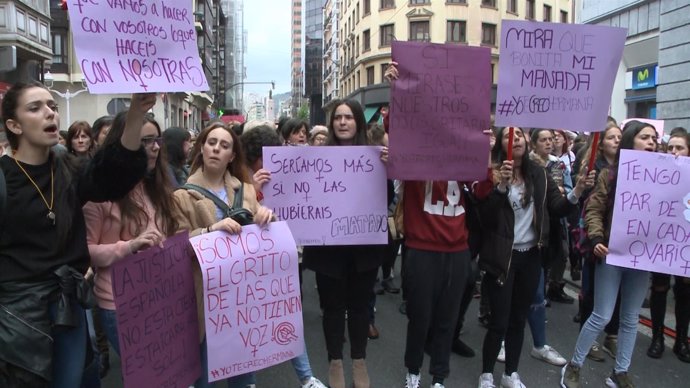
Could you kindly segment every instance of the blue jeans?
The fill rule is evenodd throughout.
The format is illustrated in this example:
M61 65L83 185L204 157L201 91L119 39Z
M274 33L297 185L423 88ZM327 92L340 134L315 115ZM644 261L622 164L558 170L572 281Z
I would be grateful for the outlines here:
M538 287L528 315L528 321L532 335L534 347L537 348L542 348L546 343L545 324L546 320L545 307L544 282L544 272L542 268Z
M201 375L194 384L194 388L213 388L216 383L210 383L208 380L208 355L206 343L206 339L205 337L200 345L201 359ZM256 375L253 371L246 374L235 376L225 380L227 388L244 388L248 385L252 384L256 384Z
M637 327L640 310L648 288L649 272L615 266L602 263L596 265L594 276L594 310L580 332L576 345L574 354L571 362L576 366L582 366L591 346L610 320L615 306L618 293L620 288L621 299L620 308L620 325L618 333L618 347L614 371L618 373L627 372L629 368L637 334Z
M305 344L304 350L305 349L304 353L290 360L297 376L301 384L302 384L313 376L308 355Z
M117 318L115 310L111 310L100 308L98 311L100 315L103 329L110 344L115 351L120 356L119 340L117 324Z
M71 303L71 307L77 320L77 327L73 328L53 327L52 334L54 340L53 347L53 371L52 380L50 384L50 388L73 388L81 386L86 357L87 345L87 326L85 312L77 303ZM51 303L50 308L51 317L55 315L56 303Z

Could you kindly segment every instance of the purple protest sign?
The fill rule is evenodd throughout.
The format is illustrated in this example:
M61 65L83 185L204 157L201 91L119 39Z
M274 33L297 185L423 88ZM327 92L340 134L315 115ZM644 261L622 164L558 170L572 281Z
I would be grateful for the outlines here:
M491 82L490 49L483 47L472 47L457 45L393 41L392 56L398 64L399 78L391 84L390 123L388 177L407 180L456 180L473 181L485 177L489 151L489 138L481 132L490 128L490 108Z
M690 158L642 151L621 150L617 180L617 184L609 246L609 253L605 261L610 264L643 270L677 275L686 277L690 276Z
M184 232L167 239L164 244L164 248L154 247L121 260L111 266L113 293L116 310L124 387L139 387L190 386L201 374L199 343L199 333L190 248L188 234Z
M550 23L510 20L503 20L501 26L500 58L495 120L497 126L511 126L566 129L574 131L586 131L599 132L604 130L614 81L620 63L626 37L626 29L605 26Z
M203 278L204 304L208 358L208 381L215 381L266 368L296 357L304 352L302 309L299 280L297 248L286 222L273 222L266 230L254 225L244 226L240 235L230 235L224 232L207 233L190 239L200 265Z
M264 204L272 209L278 218L287 222L299 246L327 245L388 244L386 172L380 157L381 148L370 146L311 146L307 147L263 147L263 168L271 172L271 179L263 188Z
M68 0L70 25L80 66L90 93L96 94L152 92L204 91L209 89L204 71L199 57L192 5L188 0L147 1L141 0Z

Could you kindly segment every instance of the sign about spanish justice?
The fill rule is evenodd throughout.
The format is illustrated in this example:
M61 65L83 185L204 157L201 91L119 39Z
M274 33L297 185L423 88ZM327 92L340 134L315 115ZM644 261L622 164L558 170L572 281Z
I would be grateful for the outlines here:
M270 208L279 219L287 222L298 245L307 246L336 245L387 244L388 240L386 172L384 165L380 159L381 147L369 146L322 146L318 147L263 147L263 168L271 172L271 179L263 188L264 204Z
M393 41L392 56L398 64L399 78L391 84L390 121L388 177L406 180L454 180L473 181L485 178L489 147L489 138L481 132L490 128L491 72L491 53L489 48L457 45Z
M120 260L111 266L112 284L116 311L124 387L156 387L189 386L201 375L199 345L199 332L192 272L191 249L188 238L188 233L184 232L169 238L164 242L164 248L153 247Z
M297 247L286 222L272 222L265 230L256 225L243 226L241 234L233 235L223 232L207 233L190 239L201 268L203 283L205 322L208 356L208 381L216 381L266 368L296 357L304 352L302 309L299 279Z
M621 59L626 37L626 29L606 26L502 20L501 31L499 70L495 120L497 126L511 126L567 129L573 131L584 131L599 132L604 130L610 104L613 85Z
M182 0L67 0L71 29L80 66L90 93L95 94L153 92L204 91L209 89L199 55L191 1ZM207 23L204 28L210 27Z
M690 276L690 158L642 151L621 150L617 180L608 256L606 262L614 265L687 277Z

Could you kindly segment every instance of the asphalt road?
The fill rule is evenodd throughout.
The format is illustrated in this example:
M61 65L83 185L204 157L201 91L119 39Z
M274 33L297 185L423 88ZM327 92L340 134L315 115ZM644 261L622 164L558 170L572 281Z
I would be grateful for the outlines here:
M400 294L386 294L378 297L376 321L381 334L379 339L369 341L367 362L373 388L404 387L405 370L403 360L407 318L397 311L401 300ZM670 338L666 339L667 348L662 359L655 360L646 356L646 350L651 341L648 329L641 325L630 371L630 375L638 388L681 388L690 387L690 365L678 360L668 346L673 344ZM328 366L325 344L322 331L318 300L313 273L305 270L303 290L304 294L303 308L307 346L314 375L326 382ZM481 368L481 344L486 330L477 322L478 302L476 298L472 303L466 317L466 323L462 339L477 352L477 356L470 358L462 358L456 355L451 355L451 373L445 384L447 388L476 387ZM567 358L572 355L579 327L572 319L577 309L576 305L555 304L547 310L547 342ZM527 387L559 387L560 369L532 358L529 354L532 344L531 335L526 328L524 348L518 373ZM300 386L289 362L259 372L257 388L284 388ZM587 361L582 371L582 387L605 387L604 381L615 364L611 358L601 362ZM104 381L103 388L121 388L119 362L116 357L111 361L112 369ZM426 358L422 373L422 387L430 387L431 380L428 374L428 358ZM503 364L498 363L494 375L498 383L503 370ZM575 285L570 285L566 291L573 296L577 295ZM671 320L673 308L669 304L667 326ZM349 360L346 359L346 378L349 378ZM346 354L349 349L345 343ZM216 383L216 387L224 386Z

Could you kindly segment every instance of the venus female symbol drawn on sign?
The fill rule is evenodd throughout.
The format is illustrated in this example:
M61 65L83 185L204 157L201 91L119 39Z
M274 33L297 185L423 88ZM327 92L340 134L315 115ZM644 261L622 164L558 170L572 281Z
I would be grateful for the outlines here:
M683 202L687 209L685 209L683 213L686 220L686 221L690 223L690 193L689 193L683 198Z

